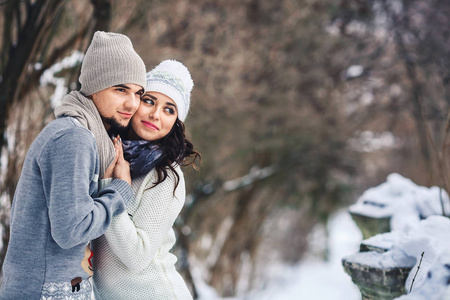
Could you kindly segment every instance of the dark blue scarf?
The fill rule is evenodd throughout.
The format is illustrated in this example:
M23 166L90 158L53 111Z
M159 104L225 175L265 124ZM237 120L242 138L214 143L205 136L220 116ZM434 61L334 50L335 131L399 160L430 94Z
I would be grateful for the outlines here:
M123 144L124 157L130 164L131 177L135 178L149 173L152 168L154 168L157 163L162 157L163 152L158 146L154 144L150 141L140 140L125 140L121 143Z

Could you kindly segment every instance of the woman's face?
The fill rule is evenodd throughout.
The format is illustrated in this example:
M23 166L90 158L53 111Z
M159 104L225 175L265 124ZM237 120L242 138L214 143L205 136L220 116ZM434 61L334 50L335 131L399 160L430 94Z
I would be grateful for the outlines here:
M154 141L165 137L171 130L178 116L176 104L172 99L165 95L157 92L148 92L142 96L140 106L134 115L131 120L130 138L135 139L141 139L150 141Z

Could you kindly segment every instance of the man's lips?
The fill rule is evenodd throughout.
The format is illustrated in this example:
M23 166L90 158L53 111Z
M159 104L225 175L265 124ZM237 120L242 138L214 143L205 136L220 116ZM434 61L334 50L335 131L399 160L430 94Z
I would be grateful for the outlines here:
M122 117L127 118L131 118L133 114L125 112L118 112Z
M144 126L157 130L159 130L159 128L157 126L150 122L144 121L141 122L145 125Z

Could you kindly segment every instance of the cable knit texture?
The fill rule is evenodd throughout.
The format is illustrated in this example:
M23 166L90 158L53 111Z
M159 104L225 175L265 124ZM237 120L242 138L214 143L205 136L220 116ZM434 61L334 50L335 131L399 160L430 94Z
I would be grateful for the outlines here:
M169 252L176 240L173 225L184 204L185 198L185 184L183 174L178 165L176 171L180 177L180 181L174 195L175 176L169 172L169 177L154 188L150 188L157 179L157 174L154 168L148 175L133 179L132 184L133 191L136 195L128 207L126 212L115 217L105 235L93 241L94 261L94 275L93 279L95 296L96 300L106 299L110 300L119 299L188 300L192 298L182 277L175 269L176 257Z

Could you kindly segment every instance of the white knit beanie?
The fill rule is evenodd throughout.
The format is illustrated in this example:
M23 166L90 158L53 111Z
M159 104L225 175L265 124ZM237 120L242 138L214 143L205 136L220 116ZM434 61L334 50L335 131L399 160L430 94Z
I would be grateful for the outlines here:
M184 122L190 107L190 94L194 85L192 78L187 68L181 63L175 60L167 60L163 61L151 71L147 73L146 92L159 92L171 98L176 103L178 114L178 118Z
M136 53L130 40L127 36L116 33L97 31L94 35L92 41L85 54L81 69L81 73L79 79L81 86L80 92L86 96L88 96L115 85L131 83L138 85L144 88L146 83L145 78L146 74L145 65L140 56Z

